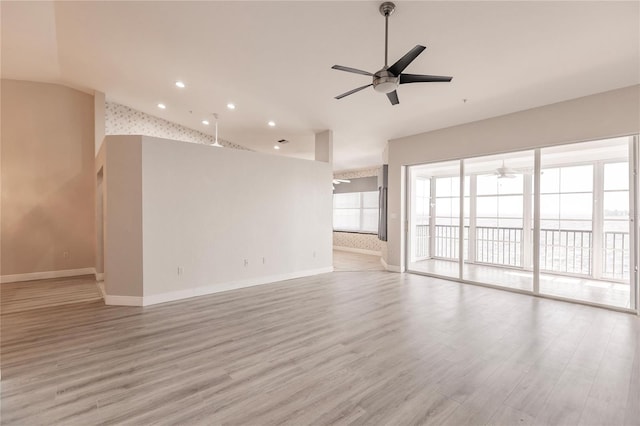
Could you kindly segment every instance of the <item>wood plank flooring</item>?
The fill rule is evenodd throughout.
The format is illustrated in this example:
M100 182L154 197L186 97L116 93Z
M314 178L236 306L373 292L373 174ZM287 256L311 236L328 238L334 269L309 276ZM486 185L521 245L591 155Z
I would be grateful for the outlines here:
M82 302L101 300L101 295L93 276L83 276L81 277L74 277L35 281L8 283L1 284L2 294L0 309L0 313L4 314L46 307L57 306Z
M384 269L380 260L380 256L376 255L371 255L349 252L338 250L333 250L333 261L334 271L340 272L353 271L383 271Z
M401 425L408 424L491 425L640 425L640 318L631 315L415 275L370 271L366 272L338 272L238 290L150 307L111 307L92 301L3 313L1 317L1 423L25 425L47 424L84 425L103 424L162 425L223 424L237 425L306 424ZM0 286L4 301L5 285Z

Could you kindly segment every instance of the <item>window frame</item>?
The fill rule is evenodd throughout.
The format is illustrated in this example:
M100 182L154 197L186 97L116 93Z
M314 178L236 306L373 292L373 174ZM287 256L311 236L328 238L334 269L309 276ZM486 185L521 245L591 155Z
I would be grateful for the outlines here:
M352 233L359 234L378 235L379 217L379 204L374 208L364 206L364 193L374 193L378 196L379 191L375 191L362 191L356 192L334 193L333 196L334 203L332 210L334 216L332 219L332 226L333 232ZM359 212L358 217L358 228L356 229L336 228L335 223L335 210L351 210L358 209ZM348 195L358 194L359 202L359 207L340 208L336 208L335 203L335 199L336 195L342 195L344 194L350 194ZM376 230L369 230L363 229L364 217L365 210L375 210L376 214Z

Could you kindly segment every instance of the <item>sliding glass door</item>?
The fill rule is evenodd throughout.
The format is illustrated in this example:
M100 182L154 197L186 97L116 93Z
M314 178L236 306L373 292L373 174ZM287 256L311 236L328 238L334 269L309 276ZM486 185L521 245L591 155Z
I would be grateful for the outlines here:
M460 161L453 161L413 167L410 168L409 192L412 200L409 212L411 230L408 247L410 269L422 272L450 278L460 278L459 270L460 208Z
M549 296L626 309L635 309L634 239L632 210L635 195L633 173L635 138L623 137L512 153L471 158L409 167L407 175L408 206L407 270L414 272L502 287ZM539 210L539 219L535 220L536 206Z
M465 197L470 198L469 209L465 211L465 218L468 223L468 249L465 253L463 273L463 279L476 282L529 291L533 291L532 232L532 204L534 161L534 151L526 151L522 153L487 156L464 160L464 172L470 184L465 188Z
M629 137L612 139L541 149L541 214L540 247L540 293L583 301L625 308L631 308L630 256L631 252L630 203L630 177L629 170L631 142Z

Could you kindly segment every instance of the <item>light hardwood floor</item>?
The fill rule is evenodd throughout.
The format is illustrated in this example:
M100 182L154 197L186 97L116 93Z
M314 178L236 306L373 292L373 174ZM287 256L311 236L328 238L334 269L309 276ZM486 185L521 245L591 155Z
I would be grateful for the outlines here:
M1 316L2 424L133 424L204 424L291 425L324 424L385 425L423 424L476 425L489 424L640 425L640 319L632 315L414 275L371 271L363 272L339 272L239 290L143 308L104 306L99 300L5 313Z
M334 271L344 271L342 272L351 271L383 271L384 269L381 263L379 255L371 255L349 252L338 250L333 250L333 261Z
M12 283L5 283L1 285L2 297L0 307L0 313L4 314L33 309L71 304L81 302L101 300L101 295L92 276L75 277Z

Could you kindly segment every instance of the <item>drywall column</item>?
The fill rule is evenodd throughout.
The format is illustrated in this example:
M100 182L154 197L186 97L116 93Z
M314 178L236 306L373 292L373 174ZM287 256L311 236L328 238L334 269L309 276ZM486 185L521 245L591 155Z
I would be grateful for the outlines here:
M126 305L141 305L143 293L143 250L142 227L142 136L107 136L104 141L105 154L103 172L103 190L106 194L104 209L105 217L104 240L104 279L107 304Z
M94 121L95 143L95 155L97 156L105 136L105 94L101 92L95 90L94 97Z
M102 281L104 273L104 201L104 182L102 169L95 174L96 180L95 184L96 194L95 206L96 230L96 246L95 250L96 256L95 267L97 280ZM104 149L101 154L101 148L105 135L105 94L96 90L94 93L94 144L95 148L96 164L104 162L104 159L98 159L100 155L104 156Z
M333 134L332 130L326 130L315 135L315 160L332 164L333 162Z

